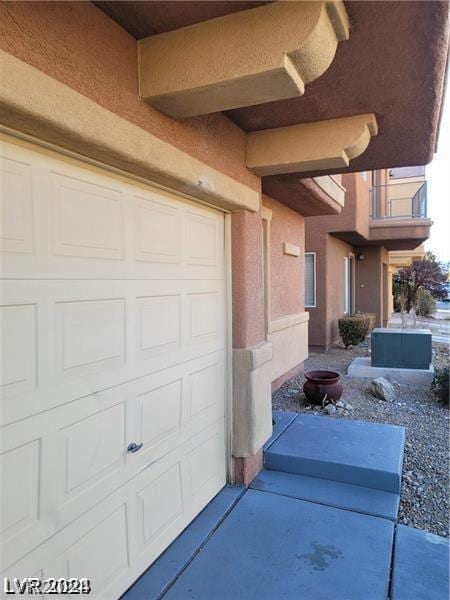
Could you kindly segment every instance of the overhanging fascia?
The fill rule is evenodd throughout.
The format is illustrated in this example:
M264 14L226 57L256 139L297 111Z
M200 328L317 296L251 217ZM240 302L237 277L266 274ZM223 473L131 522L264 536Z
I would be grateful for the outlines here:
M139 84L141 97L162 112L176 118L193 116L275 101L302 95L306 84L316 79L328 68L333 59L339 42L348 39L349 33L348 17L342 0L325 1L277 2L213 19L143 39L139 43Z
M156 183L230 211L244 209L256 212L260 206L260 193L224 174L108 110L76 91L8 53L0 50L0 126L31 136L36 139L99 162L131 175Z
M376 119L374 113L370 113L343 118L252 132L248 134L246 164L251 171L260 176L278 175L336 168L349 166L351 160L364 152L368 145L372 136L376 136L378 131Z

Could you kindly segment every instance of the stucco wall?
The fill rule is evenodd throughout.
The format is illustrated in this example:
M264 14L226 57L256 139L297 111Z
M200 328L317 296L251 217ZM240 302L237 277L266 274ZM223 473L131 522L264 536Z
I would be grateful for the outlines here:
M272 211L272 220L270 226L270 319L274 320L284 316L295 314L304 311L304 251L305 243L304 218L287 207L267 196L263 196L263 205ZM285 242L299 247L299 256L293 256L284 253L283 246Z
M369 237L370 191L371 184L369 172L365 180L360 173L342 174L340 182L345 189L345 202L341 214L317 217L310 217L306 219L306 230L310 229L316 235L322 232L355 232L364 237Z
M375 313L376 317L376 326L383 326L383 321L384 302L386 294L383 291L388 283L387 280L387 269L383 274L383 264L387 265L389 261L388 252L384 247L380 246L365 247L357 248L355 252L364 254L364 259L356 262L356 307L358 311Z
M338 319L344 315L344 257L349 257L353 251L353 247L329 234L306 227L306 252L316 252L316 307L305 309L310 313L309 332L309 345L326 348L339 340Z
M138 98L137 44L135 39L90 2L1 2L0 7L0 48L35 67L72 88L125 119L254 189L260 190L260 179L245 168L245 152L246 142L244 132L221 113L178 121L165 116Z
M233 316L233 348L247 348L260 343L265 340L264 288L263 267L263 238L261 213L251 213L247 211L240 211L232 214L231 221L232 251L232 294Z
M309 344L313 346L326 346L326 341L327 319L326 317L327 297L327 284L326 280L327 264L327 240L328 234L319 228L311 227L308 223L314 219L306 219L306 235L305 252L316 252L316 306L313 308L306 308L310 316L309 327Z
M353 250L351 246L340 240L330 235L328 238L327 249L328 256L326 277L327 285L327 313L326 346L331 345L339 340L338 320L344 315L344 257L348 257Z

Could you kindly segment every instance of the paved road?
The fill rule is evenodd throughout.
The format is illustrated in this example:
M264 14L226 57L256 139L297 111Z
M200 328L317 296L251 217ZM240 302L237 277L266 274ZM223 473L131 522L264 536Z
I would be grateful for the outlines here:
M437 302L437 310L440 311L445 311L450 313L450 302L446 302L441 301Z

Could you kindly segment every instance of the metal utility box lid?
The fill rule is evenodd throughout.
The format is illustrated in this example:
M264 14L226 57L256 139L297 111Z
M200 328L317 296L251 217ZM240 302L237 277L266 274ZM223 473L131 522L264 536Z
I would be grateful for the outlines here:
M376 328L372 331L371 338L372 358L371 362L372 366L377 367L420 369L428 369L432 360L432 338L431 331L427 329L400 329Z

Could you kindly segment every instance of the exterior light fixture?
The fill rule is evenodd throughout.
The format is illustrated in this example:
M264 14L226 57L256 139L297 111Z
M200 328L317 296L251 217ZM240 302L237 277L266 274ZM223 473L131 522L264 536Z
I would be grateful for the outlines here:
M365 255L364 254L360 252L360 253L357 254L357 260L361 260L360 261L364 259L365 257Z

